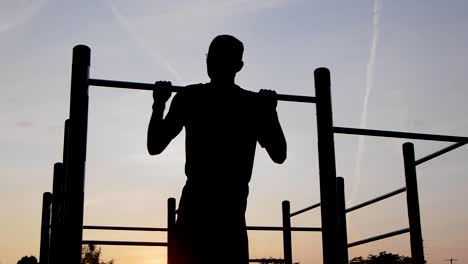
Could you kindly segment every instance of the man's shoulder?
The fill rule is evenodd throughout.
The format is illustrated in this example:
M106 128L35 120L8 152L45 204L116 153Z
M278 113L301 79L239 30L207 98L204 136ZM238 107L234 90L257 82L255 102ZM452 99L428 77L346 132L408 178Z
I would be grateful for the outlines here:
M191 84L184 87L179 91L177 93L174 97L174 99L181 101L182 101L186 98L190 98L195 96L207 88L207 85L203 83L199 83L197 84Z
M244 88L238 85L236 85L240 92L241 93L247 95L252 95L256 93L252 91Z
M192 96L199 93L204 91L208 89L208 85L204 83L199 83L197 84L191 84L186 86L177 93L178 96L179 94L179 97Z

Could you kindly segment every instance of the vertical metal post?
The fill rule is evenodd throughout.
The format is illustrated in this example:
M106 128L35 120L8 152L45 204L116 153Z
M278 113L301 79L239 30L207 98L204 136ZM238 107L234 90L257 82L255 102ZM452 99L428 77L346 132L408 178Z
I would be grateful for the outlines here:
M51 215L50 207L52 199L52 194L48 192L43 193L42 208L41 230L40 247L40 251L39 264L49 264L49 256L50 236L49 230L50 226L50 213Z
M70 124L70 119L67 119L64 124L64 136L63 155L63 162L62 160L64 171L66 171L66 167L68 158L68 146L69 142ZM63 182L63 187L62 191L66 191L64 190L65 184L65 182Z
M71 80L70 109L70 127L68 145L66 171L66 182L65 215L64 222L65 226L64 231L64 239L63 254L68 258L67 262L71 264L80 264L81 259L84 198L85 167L87 139L88 111L88 87L90 56L90 51L89 47L82 45L74 46L73 53L72 73Z
M339 258L338 263L346 264L349 262L347 234L346 208L345 205L345 196L344 179L341 177L337 177L337 197L338 225L338 229L339 237L338 235L339 251Z
M408 217L409 221L411 250L412 258L415 264L421 264L425 263L424 257L423 244L420 216L420 211L418 194L417 179L415 159L414 149L414 145L411 143L403 143L403 150L405 173Z
M168 224L167 239L168 243L167 246L167 252L168 264L175 264L174 259L174 253L175 255L173 244L174 246L174 230L176 222L176 199L174 198L169 198L168 201L168 205L167 226Z
M66 259L63 255L63 250L59 247L63 246L64 240L63 231L64 233L64 204L65 182L66 177L65 174L65 170L67 162L68 144L70 125L70 121L68 118L64 124L63 162L54 164L53 189L52 219L51 224L51 240L49 264L58 264L62 262Z
M286 264L292 264L292 247L291 228L290 207L290 202L286 200L282 202L282 211L283 233L283 241L284 263Z
M60 259L65 259L59 255L63 252L60 247L63 245L63 225L64 201L63 197L64 189L64 174L63 163L54 163L53 181L52 204L51 234L50 237L50 243L49 264L56 264L60 263Z
M319 68L314 71L315 83L315 91L317 100L316 105L317 125L318 151L320 182L321 213L323 259L323 264L334 264L338 263L336 254L337 250L337 210L336 187L336 178L335 155L332 111L330 73L327 68Z

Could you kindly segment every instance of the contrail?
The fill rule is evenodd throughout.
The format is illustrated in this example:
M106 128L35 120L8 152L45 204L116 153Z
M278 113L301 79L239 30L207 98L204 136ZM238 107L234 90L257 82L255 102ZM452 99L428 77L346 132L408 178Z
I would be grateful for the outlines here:
M372 41L370 49L369 58L367 65L366 72L366 76L365 93L362 111L360 121L360 128L366 128L367 126L368 106L370 94L372 90L373 86L374 78L374 67L375 63L376 51L379 39L379 31L380 13L382 9L382 0L374 0L373 11L373 22ZM362 160L364 152L365 142L365 136L358 136L358 142L354 171L354 180L357 184L353 191L351 197L351 201L355 193L357 193L360 180L361 176L361 170Z
M0 20L0 33L6 32L13 29L18 26L26 23L41 11L42 8L47 4L48 0L40 0L36 1L24 1L16 3L16 8L21 10L17 12L13 12L7 8L7 11L3 10L3 12L9 12L9 15L11 15L11 19L8 15L0 14L5 17ZM13 13L13 15L10 14Z
M148 48L143 39L137 35L127 19L120 13L118 9L114 4L112 0L103 0L110 8L114 16L119 23L127 32L134 42L142 49L146 51L156 64L160 65L171 73L175 78L177 83L185 83L183 79L179 73L175 69L161 54L153 49Z

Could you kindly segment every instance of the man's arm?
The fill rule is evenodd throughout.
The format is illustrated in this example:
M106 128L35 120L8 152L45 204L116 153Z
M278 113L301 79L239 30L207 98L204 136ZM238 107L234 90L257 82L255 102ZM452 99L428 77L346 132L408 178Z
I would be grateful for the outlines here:
M171 97L171 91L168 89L172 86L170 82L156 82L153 94L154 101L152 114L148 129L147 140L147 148L150 155L156 155L161 153L167 146L180 132L182 130L183 124L180 113L181 109L180 100L179 96L175 95L168 113L164 119L163 116L166 102Z
M270 157L275 163L282 164L286 160L287 154L287 145L285 137L283 131L279 122L278 116L276 110L277 101L276 96L276 92L267 90L261 90L260 93L261 99L260 110L263 114L261 116L261 125L259 138L259 142L262 147L265 148Z

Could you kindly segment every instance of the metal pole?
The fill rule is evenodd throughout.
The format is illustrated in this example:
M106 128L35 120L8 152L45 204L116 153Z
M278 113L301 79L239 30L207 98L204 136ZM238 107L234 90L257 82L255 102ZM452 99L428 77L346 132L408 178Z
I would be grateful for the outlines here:
M167 254L168 264L175 264L174 257L176 253L173 246L174 244L174 231L176 220L176 199L174 198L169 198L167 202L168 206L167 225L168 225L167 234Z
M327 68L319 68L314 71L315 83L315 91L317 100L316 105L317 124L318 150L320 183L321 210L323 261L324 264L334 264L338 263L336 254L337 250L337 210L336 187L336 176L333 121L332 111L330 73Z
M411 143L403 143L403 150L405 173L407 200L407 205L409 224L410 234L411 252L413 261L417 264L421 264L425 263L424 258L423 243L421 227L419 202L417 182L416 167L414 149L414 145Z
M63 235L64 229L63 225L64 209L63 191L64 177L64 171L62 163L54 163L53 181L52 204L52 210L51 229L49 261L50 264L55 264L60 263L60 259L64 259L64 257L59 255L63 253L60 247L63 246Z
M89 47L82 45L74 46L73 53L72 73L71 80L70 109L70 127L68 145L66 171L66 196L65 200L64 235L63 255L67 257L67 262L71 264L80 264L81 260L83 221L84 197L85 164L86 158L87 133L88 117L88 85L90 58L90 51Z
M291 228L290 207L290 202L286 200L282 202L282 210L283 232L283 243L284 263L287 264L292 264L292 249Z
M40 252L39 263L42 264L48 264L49 262L49 257L50 235L49 231L50 223L50 213L51 215L50 207L52 199L52 194L48 192L44 192L46 193L43 193L42 208L41 231L40 248Z
M347 230L346 212L345 201L345 196L344 179L341 177L337 177L337 196L338 226L338 230L339 234L338 238L339 242L339 256L340 258L338 263L347 264L349 261L348 251Z
M64 261L66 258L63 254L62 248L64 244L64 225L65 203L64 199L66 179L65 173L66 169L68 150L68 143L70 127L70 120L68 119L64 122L63 155L63 162L54 164L53 192L51 231L51 238L50 255L49 264L58 264Z

